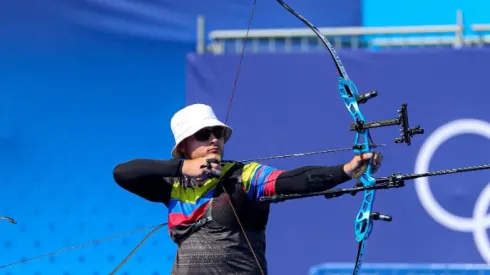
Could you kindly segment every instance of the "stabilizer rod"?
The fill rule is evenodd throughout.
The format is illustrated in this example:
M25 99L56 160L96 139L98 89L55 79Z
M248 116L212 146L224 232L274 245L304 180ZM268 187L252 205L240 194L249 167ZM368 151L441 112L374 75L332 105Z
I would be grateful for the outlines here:
M299 194L282 194L260 198L259 201L264 202L271 202L275 203L289 200L323 195L328 199L338 197L347 194L355 195L358 192L369 190L399 188L405 186L405 181L423 177L428 177L446 175L450 174L470 172L490 169L490 164L481 165L468 167L440 170L417 174L393 174L387 177L383 177L377 178L375 184L370 186L363 186L357 185L351 188L336 189L332 189L324 191Z

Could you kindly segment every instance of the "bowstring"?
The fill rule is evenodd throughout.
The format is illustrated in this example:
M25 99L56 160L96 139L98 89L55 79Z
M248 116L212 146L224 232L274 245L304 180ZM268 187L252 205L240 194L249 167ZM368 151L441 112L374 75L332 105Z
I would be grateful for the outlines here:
M241 52L238 66L234 82L232 89L232 92L229 103L224 124L226 125L228 121L234 97L236 90L236 88L238 81L242 63L251 25L257 0L254 0L250 13L247 29L242 48ZM220 182L224 192L229 198L229 204L235 217L237 221L241 231L244 236L249 248L262 275L265 275L261 265L248 237L234 206L231 198L221 180ZM226 130L227 129L223 128L223 137Z

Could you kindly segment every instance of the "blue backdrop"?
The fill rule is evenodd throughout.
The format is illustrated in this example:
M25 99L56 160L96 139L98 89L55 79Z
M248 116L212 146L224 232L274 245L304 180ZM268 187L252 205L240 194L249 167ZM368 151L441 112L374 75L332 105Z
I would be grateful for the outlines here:
M165 207L147 203L121 190L112 180L112 169L116 163L140 156L168 159L172 142L169 121L172 114L184 105L184 54L192 49L192 45L178 42L162 44L111 36L102 36L92 33L79 33L79 39L58 43L56 49L47 46L38 51L24 47L16 50L0 51L0 107L0 181L2 185L2 199L0 215L12 215L19 223L13 227L3 221L0 225L2 234L0 254L0 266L12 262L153 224L166 220ZM1 270L0 274L86 274L107 274L133 248L146 232L142 232L100 244L94 245ZM176 247L170 242L165 230L161 230L123 270L145 270L143 274L153 271L168 273Z

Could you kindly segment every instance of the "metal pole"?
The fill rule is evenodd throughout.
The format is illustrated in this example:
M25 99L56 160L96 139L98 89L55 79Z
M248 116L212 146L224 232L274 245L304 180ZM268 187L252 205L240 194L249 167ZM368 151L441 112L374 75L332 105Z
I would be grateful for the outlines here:
M204 16L200 15L197 18L196 37L196 52L199 54L203 54L205 51L205 27Z
M459 27L457 32L456 33L456 39L454 45L455 48L459 48L463 47L464 43L464 25L463 14L462 10L458 9L456 12L456 19L458 27Z

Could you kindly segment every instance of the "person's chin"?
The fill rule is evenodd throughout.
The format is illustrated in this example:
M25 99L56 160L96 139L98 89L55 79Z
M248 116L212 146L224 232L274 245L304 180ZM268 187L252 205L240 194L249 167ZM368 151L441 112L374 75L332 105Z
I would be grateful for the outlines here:
M218 152L209 152L206 157L209 158L214 158L220 160L221 160L221 154Z

